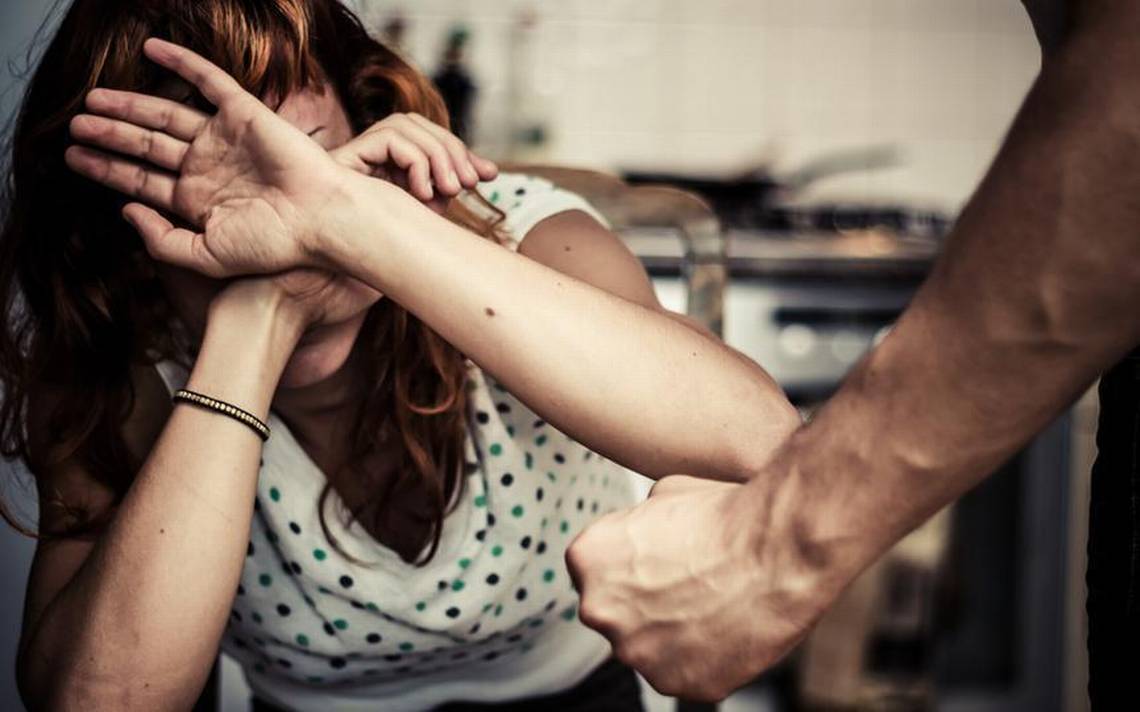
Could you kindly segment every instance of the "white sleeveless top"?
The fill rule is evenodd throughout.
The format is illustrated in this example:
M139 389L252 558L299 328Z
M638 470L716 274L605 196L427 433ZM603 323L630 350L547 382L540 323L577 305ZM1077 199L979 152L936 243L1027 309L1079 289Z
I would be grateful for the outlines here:
M316 504L327 480L278 416L269 414L272 437L264 446L248 552L222 649L239 661L255 694L285 709L321 711L424 710L449 701L498 702L554 693L573 686L612 654L608 642L576 620L577 599L563 561L567 545L594 518L634 502L631 473L573 441L550 426L477 367L470 363L466 482L456 508L445 518L438 551L426 566L409 565L354 523L345 527L341 498L330 492L325 520L342 549L365 564L355 564L328 544L320 526ZM479 189L507 214L506 229L519 242L534 224L555 213L576 208L597 215L581 198L534 178L507 174ZM169 390L183 387L189 374L172 361L157 366Z

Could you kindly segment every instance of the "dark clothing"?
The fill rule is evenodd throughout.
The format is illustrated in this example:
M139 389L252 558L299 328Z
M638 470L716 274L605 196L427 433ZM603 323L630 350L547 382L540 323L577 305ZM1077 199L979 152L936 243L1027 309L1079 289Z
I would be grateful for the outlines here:
M455 702L436 708L436 712L530 712L534 710L546 710L561 712L643 712L639 683L633 671L615 659L611 659L600 666L575 687L560 693L504 703L477 703ZM255 697L252 702L252 712L285 712L284 710Z
M1139 348L1102 378L1099 391L1101 410L1097 440L1098 456L1093 469L1087 570L1090 668L1089 692L1094 711L1121 709L1140 701L1137 691L1137 675L1140 671L1140 352Z

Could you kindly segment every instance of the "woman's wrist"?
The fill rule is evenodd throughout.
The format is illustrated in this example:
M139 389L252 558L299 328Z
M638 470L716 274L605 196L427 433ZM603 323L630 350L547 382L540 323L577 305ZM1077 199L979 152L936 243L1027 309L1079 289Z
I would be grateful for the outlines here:
M267 280L250 280L249 284L233 283L211 305L201 347L187 387L214 398L231 402L264 420L281 376L305 327L302 315L290 305L288 298Z

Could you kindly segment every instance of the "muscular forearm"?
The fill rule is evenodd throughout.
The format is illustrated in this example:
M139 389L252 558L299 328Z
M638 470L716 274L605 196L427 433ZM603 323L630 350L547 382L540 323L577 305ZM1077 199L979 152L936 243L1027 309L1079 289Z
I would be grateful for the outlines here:
M800 423L796 414L776 386L724 346L662 314L620 298L492 244L430 213L404 194L376 181L361 179L354 187L358 197L345 222L331 230L337 265L402 304L495 377L543 417L575 439L650 477L685 472L724 479L738 479L761 464L766 446L770 450Z
M829 542L836 560L858 570L916 524L984 478L1052 419L1102 371L1140 339L1140 232L1140 103L1140 48L1133 39L1140 33L1140 8L1121 3L1114 14L1101 14L1106 2L1093 4L1065 45L1047 62L990 174L964 211L940 264L894 332L852 375L815 421L795 436L781 459L789 465L800 534L810 542Z
M24 656L30 686L50 708L188 709L210 670L238 582L247 544L261 444L255 433L229 418L190 406L176 405L164 430L108 528L76 574L42 614ZM223 315L212 319L187 387L238 404L264 419L288 350L273 344L295 338L280 322Z

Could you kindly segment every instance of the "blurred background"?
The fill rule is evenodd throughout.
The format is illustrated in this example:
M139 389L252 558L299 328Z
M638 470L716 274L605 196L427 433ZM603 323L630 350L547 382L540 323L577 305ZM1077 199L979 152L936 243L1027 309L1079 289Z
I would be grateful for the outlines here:
M958 212L984 174L1040 65L1038 48L1020 0L456 0L349 1L370 28L438 82L458 132L485 155L549 177L593 199L645 263L666 306L699 317L771 371L806 415L823 402L854 363L893 323L930 267ZM790 661L720 705L723 710L863 709L1086 710L1083 605L1084 535L1095 406L1087 397L977 490L920 530L863 577ZM8 0L0 8L0 110L6 118L21 100L22 78L36 53L38 28L51 28L50 1ZM0 707L21 710L13 677L15 645L32 542L4 528L0 541ZM225 664L220 709L247 709L240 670ZM26 477L4 477L4 495L34 522L34 495ZM674 710L675 703L646 690L651 710Z

